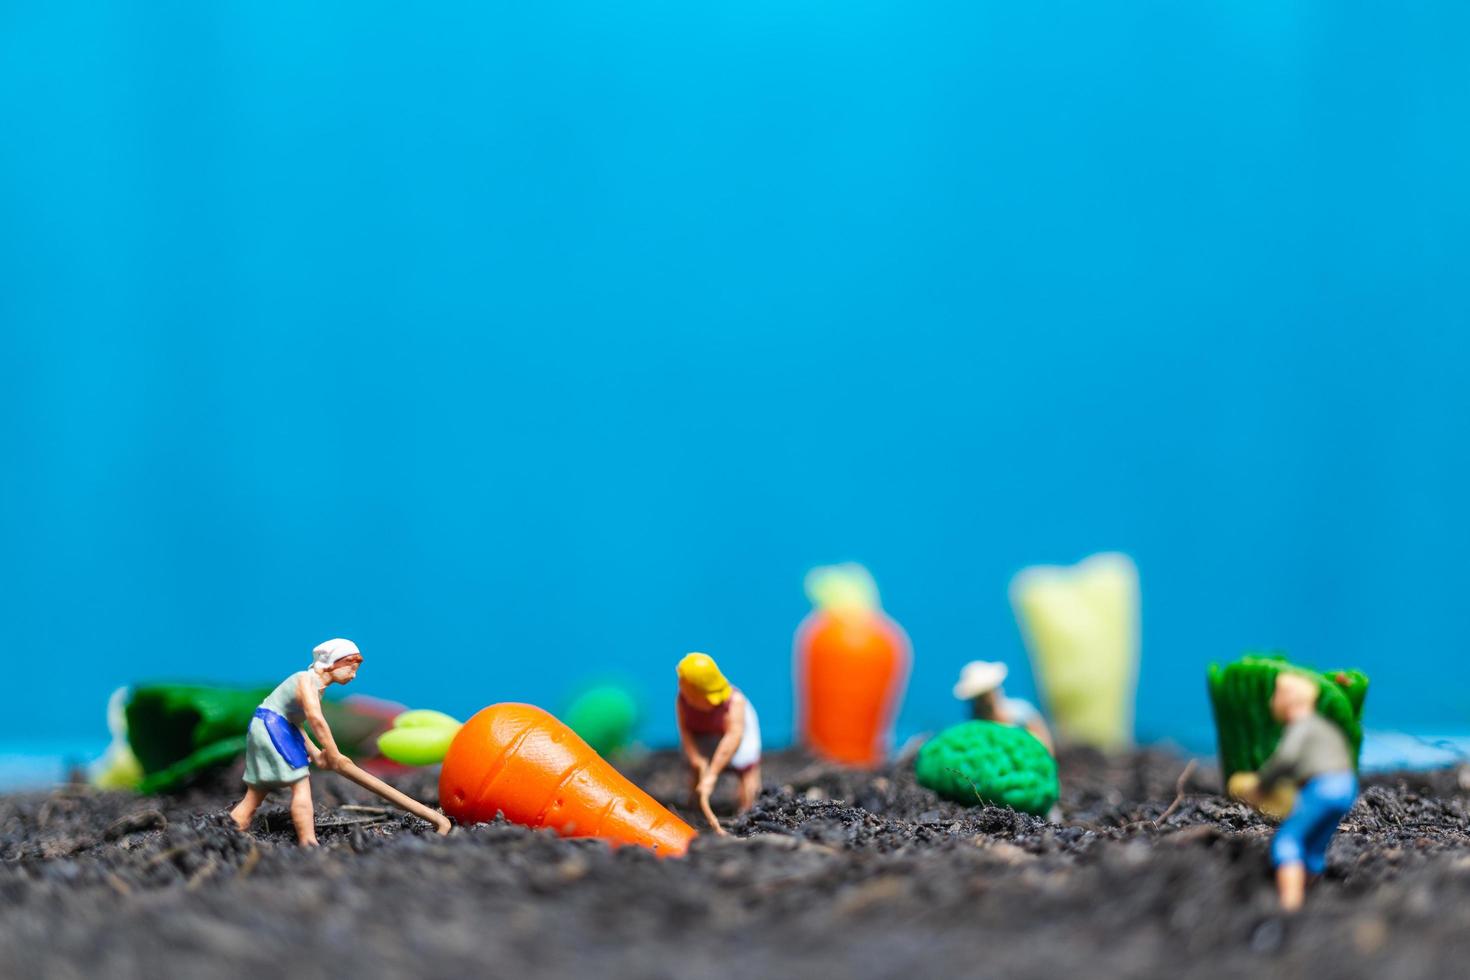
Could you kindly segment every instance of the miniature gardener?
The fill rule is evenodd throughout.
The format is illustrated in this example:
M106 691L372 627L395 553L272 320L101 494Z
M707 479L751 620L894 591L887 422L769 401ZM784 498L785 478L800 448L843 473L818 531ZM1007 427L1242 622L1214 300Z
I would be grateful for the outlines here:
M1272 840L1271 853L1282 910L1294 913L1303 903L1308 874L1314 878L1324 872L1327 849L1340 821L1353 805L1358 789L1349 741L1340 728L1315 710L1320 690L1317 682L1299 673L1284 670L1277 675L1269 710L1276 721L1285 726L1276 749L1257 773L1236 773L1230 780L1230 792L1251 805L1260 805L1282 779L1298 789L1294 805Z
M1048 752L1055 752L1050 731L1037 708L1025 700L1005 696L1001 686L1008 673L1007 665L999 662L972 661L964 666L952 693L957 699L970 702L971 720L992 721L1024 728L1039 740Z
M343 768L348 761L339 750L321 709L320 691L331 684L347 684L353 680L363 659L358 647L349 640L337 638L315 647L311 667L287 677L257 708L248 728L244 777L248 791L230 814L241 831L247 830L259 805L272 789L291 788L290 814L301 846L317 845L308 763L330 770ZM309 724L320 749L305 737L302 722Z
M760 788L761 739L758 719L754 708L740 690L734 688L707 654L695 652L683 657L677 667L679 690L677 701L677 721L683 751L692 771L694 792L707 820L717 834L724 834L708 805L719 776L727 767L739 775L739 811L743 812L752 806Z

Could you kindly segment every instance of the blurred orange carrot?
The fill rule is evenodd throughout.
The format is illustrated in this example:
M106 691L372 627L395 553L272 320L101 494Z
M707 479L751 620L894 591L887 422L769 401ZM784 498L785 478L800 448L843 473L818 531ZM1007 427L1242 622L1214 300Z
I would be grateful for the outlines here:
M813 753L830 760L856 766L875 766L884 762L891 739L891 727L906 686L910 663L909 641L901 628L882 612L873 580L860 565L844 565L816 569L808 575L806 587L815 607L798 629L795 646L798 729L802 741Z

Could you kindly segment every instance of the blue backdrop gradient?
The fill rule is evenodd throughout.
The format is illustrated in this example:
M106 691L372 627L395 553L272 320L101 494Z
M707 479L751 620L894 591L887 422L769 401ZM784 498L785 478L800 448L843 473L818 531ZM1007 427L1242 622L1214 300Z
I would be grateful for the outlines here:
M463 715L497 699L552 705L586 672L625 671L645 683L654 742L672 737L673 663L687 649L708 649L751 695L776 740L790 731L790 634L806 608L800 576L816 562L863 560L916 645L905 731L956 718L948 684L967 658L1024 659L1004 588L1020 566L1126 549L1140 566L1146 618L1140 732L1183 736L1207 728L1203 665L1258 644L1371 671L1370 724L1449 729L1470 719L1466 585L1470 322L1470 6L1457 2L739 2L6 4L0 7L0 642L8 691L0 734L100 735L108 690L151 676L273 681L304 665L313 643L345 634L369 655L357 689Z

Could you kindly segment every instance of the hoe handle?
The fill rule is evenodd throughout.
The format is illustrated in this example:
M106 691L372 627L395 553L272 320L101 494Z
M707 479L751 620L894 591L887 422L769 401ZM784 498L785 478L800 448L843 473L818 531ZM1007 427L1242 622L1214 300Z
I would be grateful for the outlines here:
M380 779L364 771L349 759L344 758L342 762L334 771L360 786L433 825L439 835L448 835L452 825L447 817L408 796Z
M721 825L712 810L708 793L700 793L698 802L703 813L706 819L709 823L714 833L718 836L725 836L728 834Z

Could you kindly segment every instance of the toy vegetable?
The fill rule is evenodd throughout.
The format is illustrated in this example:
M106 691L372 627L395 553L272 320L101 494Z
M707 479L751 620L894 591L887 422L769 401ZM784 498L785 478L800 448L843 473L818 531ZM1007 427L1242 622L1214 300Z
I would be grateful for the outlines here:
M601 756L610 757L622 752L632 744L634 733L638 725L640 712L637 698L627 686L617 683L602 683L585 689L567 706L562 716L568 726L582 738Z
M1011 582L1010 595L1059 741L1111 750L1125 747L1132 742L1133 707L1137 676L1139 603L1137 570L1127 555L1110 553L1091 556L1073 567L1038 566L1022 570Z
M246 735L255 708L270 692L270 688L248 689L189 685L161 684L139 686L125 696L121 727L116 732L135 761L141 778L130 787L146 794L177 789L195 775L226 764L238 757L245 749Z
M88 782L96 788L108 790L136 789L144 778L143 768L129 744L126 711L130 691L124 687L115 690L109 698L107 713L107 723L112 740L102 758L96 761L89 767Z
M566 837L588 836L650 848L660 855L683 855L696 832L611 766L561 721L536 706L505 702L484 708L462 726L444 714L408 711L379 740L379 748L390 760L422 766L443 760L439 785L441 809L463 824L491 821L501 812L510 821L534 828L547 827Z
M1002 805L1044 817L1056 802L1059 794L1056 763L1045 745L1023 728L991 721L975 720L952 726L924 744L915 760L916 781L947 799L970 805L985 803Z
M806 591L815 608L797 629L794 658L799 739L814 753L831 761L860 766L876 766L885 759L891 741L893 721L904 694L911 662L909 639L900 627L882 612L874 580L861 565L849 564L816 568L806 578Z

